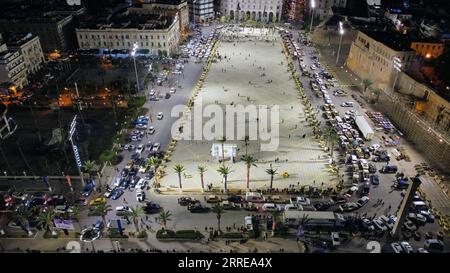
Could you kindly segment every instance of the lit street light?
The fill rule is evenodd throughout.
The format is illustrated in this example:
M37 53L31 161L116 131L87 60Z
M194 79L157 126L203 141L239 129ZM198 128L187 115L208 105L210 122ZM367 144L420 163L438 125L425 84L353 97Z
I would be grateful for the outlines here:
M131 53L131 54L133 58L135 71L136 81L137 91L139 92L140 89L139 86L138 74L137 70L136 61L135 57L137 49L138 49L138 44L136 43L134 43L132 52Z
M398 57L394 57L393 60L393 68L397 71L393 85L393 90L395 90L396 83L398 79L398 76L401 70L402 65L401 61Z
M316 0L311 0L311 7L312 11L311 12L311 17L310 28L309 30L311 34L312 31L313 21L314 17L315 1Z
M340 37L338 50L337 55L336 62L336 66L338 63L340 54L342 39L344 32L343 23L341 22L339 22L339 31Z

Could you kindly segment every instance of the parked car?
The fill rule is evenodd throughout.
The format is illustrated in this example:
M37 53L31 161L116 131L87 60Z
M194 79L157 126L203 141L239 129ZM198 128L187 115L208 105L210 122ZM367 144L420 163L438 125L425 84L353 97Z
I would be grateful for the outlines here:
M102 197L100 197L95 199L94 199L89 202L89 205L92 206L96 206L101 204L105 204L107 202L106 198Z
M116 200L124 193L122 189L118 188L116 189L115 189L111 195L111 199Z
M425 249L431 252L439 252L444 250L444 244L441 240L435 239L429 239L425 241Z
M209 196L205 196L205 201L208 203L217 203L221 201L221 198L219 196L215 195L207 195Z
M146 206L143 207L144 212L147 214L153 214L159 212L161 210L161 206L160 205L153 202L146 202Z
M227 200L234 203L242 203L244 200L244 198L240 196L236 195L232 195L228 197Z
M154 126L150 126L148 130L149 134L153 135L155 133L155 129Z
M178 204L182 206L188 206L190 204L199 203L199 201L191 197L182 197L178 199Z
M385 173L395 173L399 170L398 169L396 165L385 165L380 171L380 172Z
M412 232L416 231L418 229L416 225L411 221L410 220L406 220L403 224L402 228L405 230Z
M391 242L391 247L395 254L396 253L403 253L404 251L404 250L400 244L396 242L392 243Z
M309 198L302 197L298 196L294 197L292 197L290 198L290 202L291 204L306 205L310 205L310 203L311 203Z
M142 191L136 191L136 200L139 202L143 202L145 199L145 193Z
M338 210L342 212L348 212L353 211L359 208L359 205L355 203L351 202L350 202L340 205Z
M388 228L381 219L377 218L378 219L374 219L373 222L374 226L379 230L383 231L387 231L388 229Z
M157 119L160 120L162 120L164 115L162 114L164 113L160 112L157 114Z
M337 232L332 232L331 235L331 240L333 247L341 246L340 245L340 240L339 233Z
M189 204L188 206L188 210L192 213L206 213L210 211L211 209L208 207L203 206L199 203L195 203L193 204Z
M374 185L379 185L379 176L377 175L371 175L370 178L370 182Z
M357 203L359 207L361 207L368 203L370 199L368 196L364 196L360 198L356 203Z
M408 253L413 253L414 251L411 245L406 241L402 241L400 244L405 252Z
M366 229L370 231L374 231L375 229L375 227L371 220L370 220L367 218L362 218L361 220L362 226Z

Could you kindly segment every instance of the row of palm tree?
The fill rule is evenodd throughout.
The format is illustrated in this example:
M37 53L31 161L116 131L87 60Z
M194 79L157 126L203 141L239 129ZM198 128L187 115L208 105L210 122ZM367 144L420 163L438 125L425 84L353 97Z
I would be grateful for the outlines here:
M250 189L250 171L252 166L257 167L256 162L258 161L251 156L247 155L240 158L245 162L246 168L246 187L248 192ZM216 171L223 177L224 187L224 192L228 192L228 177L233 171L231 168L222 164ZM180 192L182 192L182 174L186 170L184 166L180 164L176 164L173 168L178 177ZM270 189L273 189L273 184L274 176L278 173L277 169L272 168L274 167L270 163L270 167L264 171L270 176ZM198 171L200 175L201 185L201 189L203 193L205 185L204 180L204 175L208 169L203 165L198 165Z

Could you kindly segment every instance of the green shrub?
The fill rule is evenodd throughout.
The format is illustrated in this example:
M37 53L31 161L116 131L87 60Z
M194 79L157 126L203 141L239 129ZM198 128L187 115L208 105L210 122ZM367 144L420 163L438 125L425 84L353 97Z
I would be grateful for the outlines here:
M119 229L111 228L113 229L109 229L109 238L128 238L128 236L126 235L121 235L118 230Z
M128 106L132 108L137 108L141 107L145 104L146 100L146 97L142 96L138 96L140 97L133 97L128 100Z
M240 233L236 232L230 232L226 233L224 233L220 236L223 238L228 239L240 239L244 238L244 235Z
M137 238L147 238L148 236L147 232L144 230L142 230L138 233Z
M191 230L181 230L176 232L171 230L166 230L166 235L162 230L158 230L156 236L157 239L185 239L198 240L203 238L204 236L199 231Z

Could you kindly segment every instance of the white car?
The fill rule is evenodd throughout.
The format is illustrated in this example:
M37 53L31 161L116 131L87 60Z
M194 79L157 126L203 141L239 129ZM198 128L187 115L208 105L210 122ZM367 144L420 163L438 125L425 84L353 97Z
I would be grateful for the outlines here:
M343 107L353 107L353 102L345 102L340 105Z
M155 91L153 88L149 93L150 98L151 97L155 95Z
M157 152L159 151L161 145L159 144L161 143L154 143L153 148L152 146L152 151Z
M316 66L314 65L312 65L310 66L311 70L315 70L316 68Z
M116 212L124 212L128 211L131 212L131 209L127 206L117 206L116 208Z
M176 90L173 86L170 90L171 95L172 94L175 94Z
M144 148L144 147L141 143L136 149L136 153L138 153L138 154L142 153L142 152Z
M400 244L406 253L413 253L414 251L411 245L406 241L402 241Z
M146 129L147 127L147 125L145 124L137 124L136 127L136 129Z
M163 118L163 113L161 112L160 111L157 115L157 119L160 120L164 119Z
M152 135L153 133L154 135L155 130L154 126L150 126L148 130L148 133Z
M141 178L136 185L136 189L137 189L140 190L138 189L142 190L146 187L147 183L147 181L145 179Z
M340 240L339 233L337 232L332 232L331 234L331 238L333 246L336 247L340 245Z
M308 198L297 196L298 197L293 197L290 199L290 203L292 204L303 205L310 205L310 199Z
M145 199L145 193L142 191L136 191L136 200L139 202L143 202Z
M265 211L270 211L268 212L275 211L281 211L281 210L280 206L273 203L265 203L264 205L263 203L262 210Z

